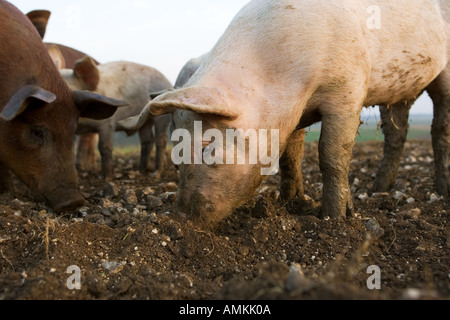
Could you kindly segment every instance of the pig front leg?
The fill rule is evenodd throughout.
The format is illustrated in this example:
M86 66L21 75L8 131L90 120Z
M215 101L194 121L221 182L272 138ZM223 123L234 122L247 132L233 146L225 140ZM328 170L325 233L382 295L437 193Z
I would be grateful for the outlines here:
M383 158L379 167L374 184L373 189L374 192L387 192L393 187L396 179L401 158L406 140L409 127L409 112L414 102L415 101L409 101L405 103L401 102L388 107L384 106L380 106L380 110L382 125L382 130L385 137L384 150Z
M149 120L139 131L139 135L141 147L140 166L140 172L143 173L149 171L149 167L150 157L153 147L155 143L155 139L153 130L154 124L154 120Z
M342 115L331 114L322 116L322 128L319 146L319 153L320 169L322 173L323 179L322 218L329 216L331 218L341 218L347 215L352 216L354 212L350 189L348 181L350 164L357 133L360 125L360 111Z
M111 180L113 176L113 154L114 134L115 130L112 126L108 125L109 126L102 127L99 131L99 142L98 146L101 157L102 174L105 180Z
M434 103L434 117L432 127L432 140L435 162L435 179L438 193L448 199L450 195L450 171L449 164L450 142L450 63L440 76L431 84L427 90Z
M281 180L280 194L283 201L288 201L297 197L301 200L304 200L304 191L302 169L302 162L304 151L305 129L300 130L296 130L289 139L286 150L280 160Z

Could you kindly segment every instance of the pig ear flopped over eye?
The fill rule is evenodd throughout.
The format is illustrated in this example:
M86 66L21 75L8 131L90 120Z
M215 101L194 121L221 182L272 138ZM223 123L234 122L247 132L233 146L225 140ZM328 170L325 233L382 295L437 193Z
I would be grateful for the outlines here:
M113 99L88 91L74 90L74 100L75 104L80 111L80 116L96 120L101 120L109 118L113 116L119 107L125 107L129 105L128 102Z
M191 87L173 91L169 91L157 97L147 105L139 116L123 120L119 123L128 130L136 130L142 127L150 117L173 113L177 110L185 110L204 115L211 115L221 117L228 120L234 120L240 116L239 110L231 109L231 103L230 99L225 92L217 88L199 87Z
M31 103L33 99L49 104L49 103L53 103L56 99L56 95L36 85L26 85L20 89L12 96L10 100L5 107L1 110L0 114L0 118L1 118L7 121L11 121L21 114L28 108Z

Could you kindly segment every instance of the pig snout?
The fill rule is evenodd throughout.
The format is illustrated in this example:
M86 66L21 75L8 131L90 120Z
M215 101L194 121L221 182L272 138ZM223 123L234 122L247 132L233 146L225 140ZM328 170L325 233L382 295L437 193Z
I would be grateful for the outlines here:
M179 190L178 195L178 206L177 204L178 213L182 216L186 216L191 219L194 223L206 228L212 228L227 215L229 211L227 207L223 205L220 201L214 200L203 192L199 191Z
M66 189L61 188L52 192L50 195L46 196L47 201L52 208L57 212L61 212L74 210L82 206L86 203L85 199L79 190L75 188Z

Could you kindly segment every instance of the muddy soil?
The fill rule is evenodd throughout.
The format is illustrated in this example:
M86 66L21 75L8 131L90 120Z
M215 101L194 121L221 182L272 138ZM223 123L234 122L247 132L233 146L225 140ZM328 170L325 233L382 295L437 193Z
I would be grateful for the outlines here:
M176 214L177 172L173 169L161 179L138 173L138 153L115 154L115 178L110 184L102 180L98 172L80 173L80 182L88 203L86 207L58 216L27 192L23 185L17 182L15 194L0 195L0 299L50 299L138 300L273 299L450 299L450 204L435 194L432 147L430 141L408 141L395 188L390 193L374 194L370 191L382 153L382 142L359 143L355 148L350 177L357 215L346 220L320 219L316 217L322 190L316 143L307 143L303 166L305 189L311 201L305 203L294 201L282 204L278 199L279 176L271 177L258 191L253 201L219 224L215 230L205 230ZM69 289L78 284L80 289Z

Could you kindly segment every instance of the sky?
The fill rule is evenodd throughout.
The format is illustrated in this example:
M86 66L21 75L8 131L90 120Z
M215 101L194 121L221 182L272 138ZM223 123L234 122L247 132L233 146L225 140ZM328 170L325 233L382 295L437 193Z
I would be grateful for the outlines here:
M124 60L150 66L159 70L174 84L179 73L186 62L211 50L237 13L250 0L108 0L79 0L75 1L39 0L9 0L24 13L42 8L52 12L44 41L63 44L86 53L102 63ZM432 103L427 95L423 95L412 109L412 114L432 114Z

